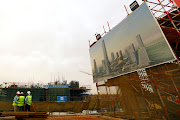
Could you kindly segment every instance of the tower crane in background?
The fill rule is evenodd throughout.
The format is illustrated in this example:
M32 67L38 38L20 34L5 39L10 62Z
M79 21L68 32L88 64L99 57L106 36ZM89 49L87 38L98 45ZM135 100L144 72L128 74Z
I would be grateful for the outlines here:
M92 74L82 71L79 72L92 76L94 76Z

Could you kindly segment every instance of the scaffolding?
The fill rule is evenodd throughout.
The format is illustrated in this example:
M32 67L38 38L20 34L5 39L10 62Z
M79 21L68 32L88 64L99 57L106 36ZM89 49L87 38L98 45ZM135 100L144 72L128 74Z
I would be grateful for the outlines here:
M131 119L169 119L178 120L180 116L180 103L179 105L180 96L179 92L180 88L180 63L179 59L180 55L180 48L179 44L180 40L180 12L178 7L174 5L172 1L164 0L144 0L148 5L152 13L156 19L159 24L173 51L177 58L177 60L166 63L156 66L149 68L137 70L136 72L131 73L110 79L105 82L97 82L96 87L97 85L98 96L100 104L101 114L105 115Z
M17 91L23 92L26 97L26 95L27 91L31 91L31 95L33 96L33 102L57 102L55 101L62 102L59 97L62 97L67 100L63 101L80 101L87 100L89 95L89 91L91 90L89 85L87 85L79 86L79 82L77 81L71 81L70 84L56 84L59 82L55 80L54 85L49 83L46 85L40 84L42 85L37 84L33 84L21 83L13 82L5 83L5 84L4 88L0 88L0 101L13 101L14 96L15 96Z
M150 6L150 9L154 16L157 20L166 37L167 38L169 43L173 49L178 59L179 59L180 55L180 47L177 46L179 46L180 38L180 8L174 5L172 0L169 0L169 2L166 0L156 0L156 2L151 0L146 0L146 4L147 2Z
M31 93L33 97L33 102L53 102L57 101L58 96L65 96L67 99L67 101L80 101L87 100L89 95L89 90L91 89L81 88L83 87L79 88L14 88L8 87L10 88L0 88L0 101L13 101L14 97L15 96L17 91L23 92L26 97L26 95L27 91L31 91Z

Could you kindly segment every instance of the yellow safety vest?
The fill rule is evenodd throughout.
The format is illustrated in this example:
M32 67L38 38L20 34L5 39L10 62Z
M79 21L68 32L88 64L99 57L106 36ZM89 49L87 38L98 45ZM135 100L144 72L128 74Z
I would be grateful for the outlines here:
M29 105L33 104L32 103L31 99L32 101L32 96L27 96L27 100L26 104Z
M24 106L24 102L25 98L24 96L20 96L19 98L18 105L19 107Z
M14 100L12 105L14 106L18 106L18 105ZM17 101L19 97L17 95Z

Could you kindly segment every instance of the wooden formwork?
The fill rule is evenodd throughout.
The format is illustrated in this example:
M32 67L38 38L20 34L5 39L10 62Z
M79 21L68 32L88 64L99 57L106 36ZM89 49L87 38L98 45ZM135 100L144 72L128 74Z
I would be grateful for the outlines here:
M53 112L66 112L70 111L76 113L82 112L84 110L98 110L99 108L98 100L89 100L89 101L73 102L33 102L33 105L31 105L31 111L36 111ZM0 111L13 111L12 101L0 101Z
M107 81L104 85L98 86L100 88L104 87L104 91L108 90L108 88L113 87L115 88L116 92L116 94L110 94L110 91L105 92L108 94L99 94L101 108L102 114L106 115L117 116L118 116L122 118L145 119L155 118L162 119L178 119L178 112L180 109L180 104L176 103L176 100L179 99L179 87L180 69L179 65L176 60L176 62L172 63L163 64L155 67L149 68L145 70L146 76L141 76L136 72L122 76L118 77L112 79ZM146 88L142 86L146 85L150 88ZM146 80L142 79L146 77Z

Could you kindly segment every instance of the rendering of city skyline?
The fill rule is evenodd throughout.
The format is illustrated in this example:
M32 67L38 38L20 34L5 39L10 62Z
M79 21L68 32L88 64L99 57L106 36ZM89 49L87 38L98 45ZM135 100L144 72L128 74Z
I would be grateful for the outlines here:
M147 5L145 3L127 18L120 23L115 27L107 34L102 38L93 46L90 49L90 53L93 72L93 77L95 81L99 79L107 79L136 70L141 68L150 66L158 64L175 59L174 55L171 50L160 28L156 22L157 22L152 15Z

